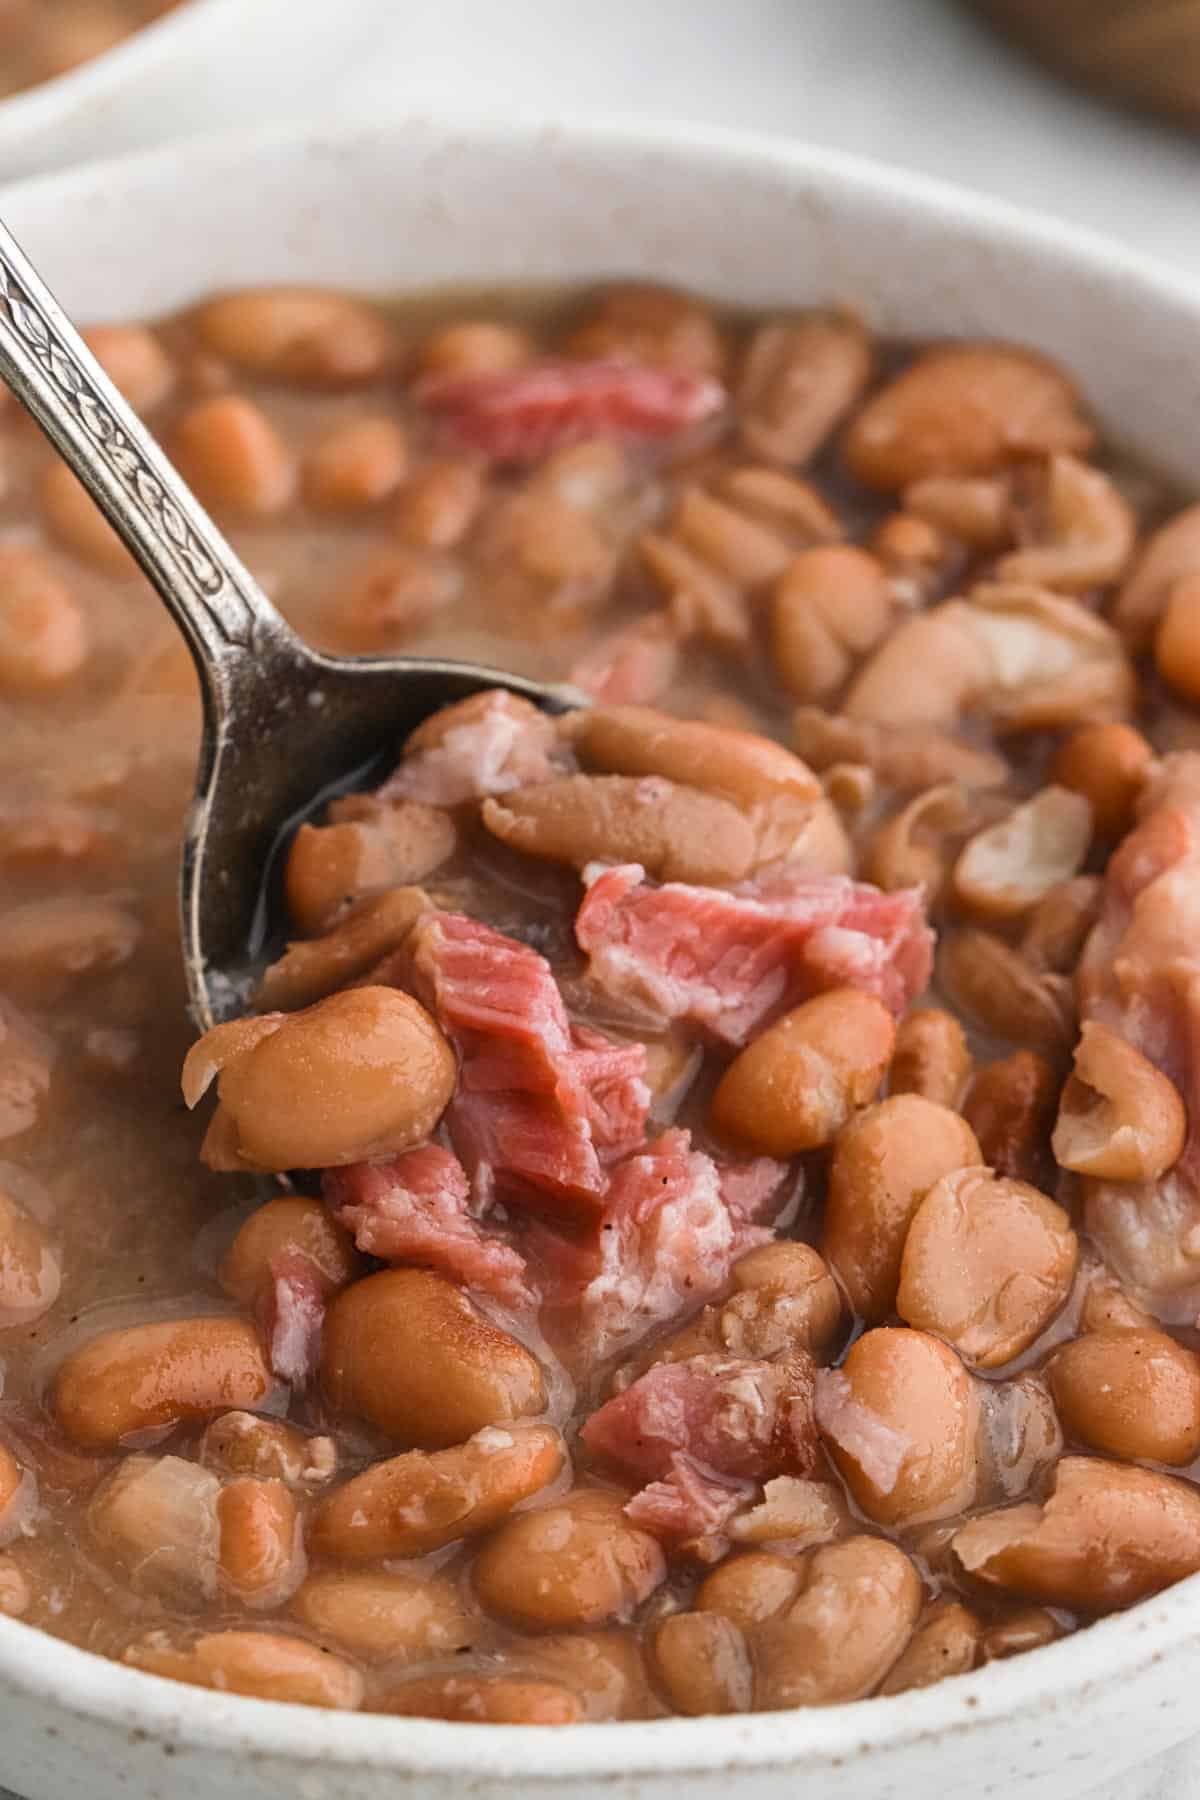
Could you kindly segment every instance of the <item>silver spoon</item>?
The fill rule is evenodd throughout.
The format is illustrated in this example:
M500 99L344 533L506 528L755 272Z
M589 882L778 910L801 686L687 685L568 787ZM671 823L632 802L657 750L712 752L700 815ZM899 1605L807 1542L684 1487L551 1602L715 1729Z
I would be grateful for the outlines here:
M191 1012L200 1030L244 1010L253 942L270 934L259 917L268 867L290 825L326 792L390 753L394 761L404 737L436 709L482 689L503 686L554 713L587 703L581 694L478 665L429 658L345 659L320 654L301 643L261 590L143 425L121 397L8 231L0 223L0 375L64 459L144 571L184 635L200 675L204 726L194 801L185 823L180 888L182 943Z

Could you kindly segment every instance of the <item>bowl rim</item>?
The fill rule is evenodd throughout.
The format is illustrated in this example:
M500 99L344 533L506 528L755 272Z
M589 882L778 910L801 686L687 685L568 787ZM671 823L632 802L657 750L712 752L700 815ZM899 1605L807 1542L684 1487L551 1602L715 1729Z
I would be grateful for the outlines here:
M542 1727L472 1725L371 1713L335 1712L194 1688L121 1664L0 1614L0 1688L173 1747L234 1755L250 1753L300 1765L357 1766L385 1772L518 1778L532 1789L568 1778L798 1769L862 1759L1065 1708L1114 1691L1200 1635L1199 1574L1134 1607L1037 1651L901 1695L770 1714L579 1724L553 1732ZM866 199L935 220L948 234L1037 255L1053 280L1056 269L1134 284L1150 305L1185 309L1200 323L1200 297L1182 272L1090 230L872 159L757 132L678 121L651 124L602 114L566 121L528 110L499 113L413 108L315 124L291 122L216 133L19 180L4 190L8 209L16 199L44 206L60 190L119 185L126 173L184 157L216 179L226 170L242 175L254 153L280 149L338 159L354 148L416 137L442 142L448 134L475 150L545 150L557 142L608 157L660 153L701 169L706 163L816 181L836 200ZM191 8L213 10L222 0L191 0Z
M176 9L135 29L110 48L62 74L20 90L0 101L0 144L6 132L33 131L53 123L58 115L105 99L129 78L151 77L182 46L181 41L207 19L219 16L230 0L185 0Z

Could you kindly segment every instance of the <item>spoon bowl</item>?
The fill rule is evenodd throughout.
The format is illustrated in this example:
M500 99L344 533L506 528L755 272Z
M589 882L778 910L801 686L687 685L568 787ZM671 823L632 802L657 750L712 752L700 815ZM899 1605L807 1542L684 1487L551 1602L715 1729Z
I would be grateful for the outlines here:
M439 708L484 689L503 687L553 713L586 704L585 696L565 686L544 685L481 665L425 658L351 659L322 655L298 640L105 373L6 228L0 223L0 375L53 444L137 561L183 633L200 674L204 724L194 801L185 825L180 886L181 937L191 1013L199 1031L244 1012L264 953L282 939L266 881L272 862L291 830L331 792L381 777L412 729Z

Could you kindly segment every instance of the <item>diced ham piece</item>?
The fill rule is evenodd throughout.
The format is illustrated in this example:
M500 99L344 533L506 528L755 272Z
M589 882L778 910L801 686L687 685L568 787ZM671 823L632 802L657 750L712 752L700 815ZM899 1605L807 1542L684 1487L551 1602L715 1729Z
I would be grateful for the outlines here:
M649 1484L631 1498L624 1510L631 1522L666 1541L716 1537L750 1499L754 1491L752 1483L736 1480L718 1480L700 1470L685 1454L672 1457L670 1473L662 1480Z
M310 1383L319 1363L328 1282L312 1260L300 1250L288 1250L276 1255L270 1263L270 1285L258 1307L259 1326L267 1345L270 1365L275 1375L299 1390Z
M813 1410L815 1366L810 1356L802 1351L779 1363L704 1354L673 1363L655 1364L586 1420L581 1436L589 1451L640 1480L664 1480L671 1475L676 1457L683 1454L713 1476L754 1481L780 1474L811 1475L819 1463L819 1446Z
M323 1178L324 1197L361 1250L389 1262L422 1264L469 1288L492 1295L512 1307L528 1303L524 1258L495 1232L485 1229L469 1214L469 1180L457 1156L433 1143L403 1153L385 1162L356 1164L327 1171Z
M925 986L931 970L932 940L917 889L888 893L839 875L816 875L789 868L727 891L680 883L652 884L638 864L603 869L592 879L575 921L577 942L588 955L590 979L608 995L661 1022L687 1021L721 1043L740 1047L775 1014L819 992L847 984L876 995L898 1015Z
M728 1203L721 1171L711 1157L692 1148L689 1132L673 1128L613 1168L605 1210L586 1235L568 1238L546 1230L528 1236L525 1246L545 1296L552 1331L556 1317L565 1321L563 1351L579 1368L634 1342L648 1331L693 1308L725 1287L733 1261L771 1236L769 1229L738 1220Z
M423 408L437 417L454 441L506 464L535 464L554 451L595 437L647 442L670 438L717 415L727 403L724 387L710 377L646 365L608 361L545 360L510 371L428 376L416 384L413 395Z
M1085 1182L1085 1222L1111 1267L1166 1321L1192 1323L1200 1303L1200 753L1186 752L1167 757L1143 796L1138 823L1109 862L1105 877L1101 916L1088 941L1076 975L1080 1020L1100 1022L1126 1039L1174 1082L1186 1104L1190 1130L1181 1160L1156 1183Z
M550 965L535 950L463 915L432 911L420 918L410 940L414 982L461 1054L459 1085L446 1117L451 1137L471 1175L478 1209L496 1193L523 1207L587 1220L604 1208L608 1183L601 1159L615 1157L642 1140L651 1097L643 1078L645 1047L613 1044L598 1032L572 1027Z
M444 726L439 717L416 733L403 759L375 796L384 805L406 800L445 808L539 783L570 771L575 762L569 750L560 742L552 720L534 706L502 690L494 690L451 709Z
M744 1161L732 1162L719 1161L717 1165L723 1201L736 1225L752 1225L774 1217L785 1197L784 1190L789 1187L794 1191L802 1177L793 1166L769 1157L763 1156Z
M656 615L620 630L571 669L568 680L603 703L651 705L661 699L670 687L678 671L681 644L667 621Z

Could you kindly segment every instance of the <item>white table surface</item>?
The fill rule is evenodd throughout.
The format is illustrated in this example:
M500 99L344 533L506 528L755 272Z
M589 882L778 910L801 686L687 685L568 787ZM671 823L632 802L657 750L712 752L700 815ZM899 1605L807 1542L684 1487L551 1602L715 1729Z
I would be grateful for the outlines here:
M1122 236L1142 249L1200 271L1200 136L1118 112L1056 81L1007 48L954 0L431 0L349 0L379 9L379 52L346 96L346 102L509 107L573 116L598 111L749 127L875 156Z

